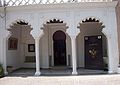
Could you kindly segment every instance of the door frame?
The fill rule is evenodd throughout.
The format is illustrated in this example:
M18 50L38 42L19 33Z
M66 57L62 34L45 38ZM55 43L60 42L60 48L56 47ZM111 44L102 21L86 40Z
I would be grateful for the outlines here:
M67 36L65 32L66 31L59 29L61 30L57 30L53 32L52 33L52 46L51 44L52 48L52 56L53 54L52 59L52 66L58 66L56 65L55 65L54 52L54 41L53 37L55 32L60 31L61 31L65 34L66 38L65 40L65 44L66 48L65 46L66 50L66 57L65 55L66 60L65 58L66 62L64 66L67 66L68 62L67 49L67 41L66 43L67 39ZM62 65L61 64L61 66L62 66Z

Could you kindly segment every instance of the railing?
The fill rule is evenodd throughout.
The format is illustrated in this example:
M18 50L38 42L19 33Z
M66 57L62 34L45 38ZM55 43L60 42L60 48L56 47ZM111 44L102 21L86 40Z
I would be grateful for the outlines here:
M64 3L74 3L87 2L110 2L113 0L0 0L0 6L16 6L25 5L38 4L51 4Z

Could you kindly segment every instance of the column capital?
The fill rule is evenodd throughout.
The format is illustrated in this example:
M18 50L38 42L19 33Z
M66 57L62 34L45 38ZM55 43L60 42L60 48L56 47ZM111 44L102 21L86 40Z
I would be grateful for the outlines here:
M6 38L9 38L11 36L12 32L7 30L4 30L1 35L5 35L2 37Z
M80 33L80 29L75 28L77 29L69 28L66 30L66 32L71 38L73 37L77 38L75 37Z
M72 40L76 39L77 35L69 35L71 39Z
M37 36L33 37L35 41L39 41L41 37L42 36L36 37Z
M103 28L102 33L109 39L111 39L112 35L112 33L109 29L105 28Z
M43 30L32 30L30 34L32 35L34 39L40 39L44 34Z

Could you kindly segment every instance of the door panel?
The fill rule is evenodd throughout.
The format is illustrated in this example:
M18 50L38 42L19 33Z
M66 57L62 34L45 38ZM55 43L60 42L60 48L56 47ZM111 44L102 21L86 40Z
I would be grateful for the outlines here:
M54 41L54 64L55 66L59 66L66 65L66 44L64 40L58 40Z
M61 66L66 65L66 36L64 32L59 30L60 31L56 31L53 36L53 41L54 41L53 45L54 47L53 46L54 50L54 65L57 66Z
M103 69L103 59L102 44L102 36L100 35L98 36L86 36L84 37L85 45L85 68L90 69Z

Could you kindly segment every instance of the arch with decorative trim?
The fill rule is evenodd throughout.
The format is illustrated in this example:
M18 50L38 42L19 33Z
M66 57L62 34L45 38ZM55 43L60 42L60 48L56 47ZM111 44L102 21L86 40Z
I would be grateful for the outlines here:
M66 54L66 35L63 31L59 30L58 30L55 32L54 33L52 37L53 37L53 44L54 58L54 65L56 66L60 66L58 65L62 66L66 66L67 62L66 59L67 61L66 57L67 59Z
M97 29L99 32L98 33L101 32L103 35L102 36L104 36L105 39L105 42L104 43L106 43L106 45L108 45L108 39L107 39L107 36L106 33L103 32L103 29L105 29L105 25L104 25L104 22L97 18L94 17L87 17L87 18L83 19L80 21L79 26L77 28L79 28L81 31L78 36L82 33L83 36L83 33L82 32L83 32L84 29L80 27L84 25L88 25L88 26L93 23L94 26L94 23L96 23L99 24L99 27L100 29ZM96 36L97 34L95 33L95 34L90 34L90 32L88 32L88 34L86 34L87 32L85 33L85 31L88 31L86 30L84 31L85 34L84 34L84 36L91 36L92 37L92 36ZM106 50L106 55L105 56L109 56L109 55L107 51L108 51L108 46L105 47ZM83 54L85 56L85 54ZM84 64L86 63L84 62ZM94 31L97 32L97 31ZM79 43L80 43L80 40ZM85 49L84 50L85 51ZM89 31L90 31L90 30ZM92 32L91 32L92 33ZM93 32L94 33L94 32ZM78 37L77 38L78 38ZM81 38L80 38L81 39ZM84 43L85 44L85 43ZM83 48L84 48L84 47ZM80 49L79 49L80 50ZM106 62L105 63L106 63ZM108 62L107 63L108 63ZM84 65L83 66L84 66Z
M43 38L47 37L45 38L48 39L48 56L50 57L49 60L50 64L49 62L50 66L54 66L54 50L52 42L53 43L54 42L53 39L49 38L52 37L55 32L59 30L64 32L66 35L67 36L66 41L70 40L70 38L68 34L66 32L68 28L67 24L65 19L55 18L49 18L51 19L46 19L42 21L45 22L41 25L43 26L42 29L44 33L45 34L41 37ZM70 49L66 48L66 66L67 65L71 63L68 61L68 55L71 55L71 52L67 52L67 51ZM69 44L66 44L66 47L69 47L71 47L67 45ZM48 29L43 29L46 28ZM65 42L67 43L69 42Z
M50 23L51 24L54 23L52 24L57 23L62 23L66 25L67 28L69 25L69 21L68 21L64 18L55 17L51 18L47 17L49 18L43 19L41 23L43 24L41 25L43 29L44 25L45 25ZM51 23L51 22L52 22L53 23Z
M32 26L31 23L24 19L18 19L16 20L15 20L11 22L10 21L10 25L9 23L6 27L9 27L14 26L16 24L23 25L21 24L26 25L27 25L31 26L32 29ZM10 28L6 28L8 29Z
M7 57L6 59L6 68L8 68L8 69L11 68L11 69L14 68L15 65L16 65L15 69L12 70L18 69L20 66L23 67L23 66L20 65L24 65L25 62L27 62L27 60L26 61L27 57L24 55L25 53L22 53L23 50L25 52L25 50L27 49L27 46L32 43L28 41L24 41L26 37L25 36L23 40L19 39L19 37L23 37L22 33L27 35L27 38L29 36L29 39L31 39L32 40L32 42L34 44L34 40L32 36L30 33L34 29L32 28L31 23L29 23L27 20L19 19L13 21L13 22L11 22L11 24L7 25L8 26L6 30L9 32L8 36L6 37L6 46L7 46L6 53L7 54L6 57ZM18 55L16 56L17 57L18 56L20 57L23 56L24 58L22 62L21 59L18 58L20 61L17 60L18 62L17 64L14 64L14 65L12 64L9 65L9 64L7 64L8 62L7 61L8 59L7 58L9 58L7 57L10 52L12 56L12 50L15 55L17 51L18 52ZM16 46L15 46L16 48L14 49L14 46L12 47L12 49L10 48L10 42L12 43L13 42L16 43ZM16 60L15 61L13 61L14 59L9 61L10 64L12 61L14 63L16 62ZM26 33L23 33L24 30L26 31ZM17 66L17 64L21 64L22 64ZM19 29L23 29L23 31ZM18 30L19 32L15 31ZM13 57L16 57L13 55ZM28 33L29 35L27 35ZM19 36L18 38L17 36ZM21 53L20 55L19 53ZM21 64L21 62L23 63ZM14 58L17 59L17 58ZM20 28L18 29L18 28ZM17 40L15 41L15 40ZM16 41L18 41L16 42ZM23 45L23 44L25 44ZM24 46L24 45L26 45ZM21 46L23 46L21 47ZM21 49L23 49L21 50ZM34 61L34 62L36 62ZM14 26L15 26L15 27ZM25 29L24 28L25 28ZM18 34L18 35L17 34ZM10 40L11 40L11 41ZM10 49L9 48L10 48ZM28 50L27 50L28 51ZM19 51L19 52L18 51ZM15 53L14 52L15 52ZM25 59L25 60L24 60ZM34 59L35 60L35 59ZM12 65L13 65L13 66Z
M80 25L79 24L81 24L87 22L96 22L100 23L103 28L105 28L106 25L105 25L103 21L100 21L102 20L96 17L90 16L91 17L87 17L83 19L79 22L78 26L78 29Z

